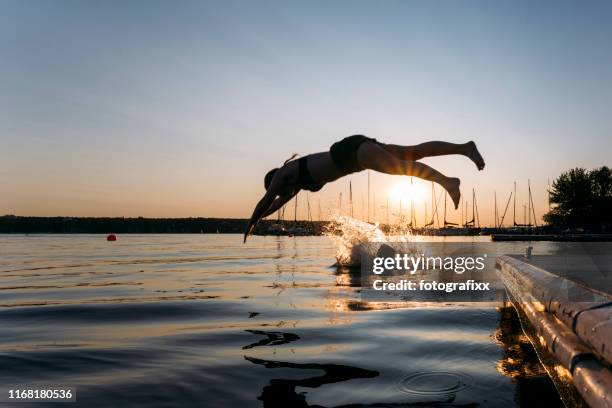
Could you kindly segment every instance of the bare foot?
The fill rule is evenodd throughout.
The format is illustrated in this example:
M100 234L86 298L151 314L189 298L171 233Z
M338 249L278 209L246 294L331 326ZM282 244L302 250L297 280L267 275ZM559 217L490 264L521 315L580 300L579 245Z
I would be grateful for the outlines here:
M469 141L471 142L466 143L466 156L472 160L480 171L485 167L485 163L484 160L478 150L475 143L473 141Z
M443 186L446 190L450 196L453 201L455 208L455 210L458 209L459 204L461 195L460 190L460 178L447 178L447 180Z

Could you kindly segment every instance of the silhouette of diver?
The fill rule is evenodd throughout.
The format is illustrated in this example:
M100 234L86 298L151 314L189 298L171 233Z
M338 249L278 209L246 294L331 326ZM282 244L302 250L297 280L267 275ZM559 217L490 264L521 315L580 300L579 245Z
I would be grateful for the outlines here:
M427 157L456 154L465 156L472 160L479 170L484 169L485 163L473 141L461 144L433 141L410 146L386 144L362 135L353 135L333 144L328 151L310 154L295 160L296 154L286 161L282 167L272 169L265 175L264 182L266 193L256 206L244 233L244 241L253 230L260 219L264 218L278 210L301 190L318 191L327 183L334 181L349 174L368 169L388 174L413 176L440 184L449 194L457 209L460 198L460 178L448 177L418 160Z

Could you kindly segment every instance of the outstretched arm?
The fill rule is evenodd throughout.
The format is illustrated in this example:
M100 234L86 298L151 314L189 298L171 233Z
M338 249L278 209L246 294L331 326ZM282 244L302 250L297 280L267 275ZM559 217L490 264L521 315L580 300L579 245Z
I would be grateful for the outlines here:
M243 243L246 242L247 237L252 231L255 227L259 220L261 219L272 203L275 197L270 194L269 190L264 196L258 203L255 208L249 222L247 226L244 234Z
M243 242L246 242L246 239L255 227L260 219L274 212L290 199L292 196L286 199L282 196L277 198L284 183L284 178L277 174L272 181L266 193L256 206L245 231Z
M295 196L298 193L294 193L288 196L281 196L277 197L267 211L263 214L262 218L264 218L272 214L278 210Z

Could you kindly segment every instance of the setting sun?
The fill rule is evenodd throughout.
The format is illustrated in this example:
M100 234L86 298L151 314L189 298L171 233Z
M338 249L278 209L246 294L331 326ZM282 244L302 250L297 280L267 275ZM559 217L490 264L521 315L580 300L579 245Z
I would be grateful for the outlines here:
M416 203L421 203L425 201L427 196L426 193L426 189L421 181L412 179L412 180L408 177L402 177L391 189L390 193L392 200L396 201L400 200L406 203L410 202L412 200Z

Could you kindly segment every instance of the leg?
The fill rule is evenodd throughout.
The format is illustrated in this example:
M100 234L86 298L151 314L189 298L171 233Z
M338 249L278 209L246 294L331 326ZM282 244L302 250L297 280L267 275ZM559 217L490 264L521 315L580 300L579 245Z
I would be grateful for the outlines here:
M425 157L431 157L435 156L456 154L463 155L471 159L476 165L479 170L483 169L485 164L483 159L473 141L468 142L464 144L457 144L439 141L433 141L411 146L405 146L389 144L381 144L387 151L401 160L406 160L415 161Z
M366 142L361 145L357 153L357 157L360 165L365 168L389 174L398 175L406 175L418 177L422 179L438 183L447 191L453 200L456 209L458 208L460 193L459 186L461 181L457 178L447 177L433 168L425 164L415 161L401 160L387 151L384 147L372 142Z

